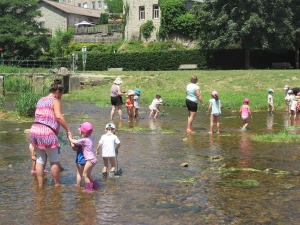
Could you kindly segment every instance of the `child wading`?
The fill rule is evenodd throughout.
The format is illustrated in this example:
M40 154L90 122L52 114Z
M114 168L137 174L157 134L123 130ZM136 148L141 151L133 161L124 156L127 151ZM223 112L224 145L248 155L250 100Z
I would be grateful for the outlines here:
M240 116L238 117L242 118L243 122L243 125L242 130L246 130L246 128L248 125L248 121L249 115L253 120L249 104L249 100L248 98L244 98L243 103L243 104L240 108L240 112L239 110Z
M153 100L151 105L149 107L150 111L149 118L156 118L159 112L160 112L159 107L162 103L161 95L157 94L156 95L156 96L154 100Z
M214 98L209 100L209 105L208 109L207 114L210 114L210 129L209 133L212 134L213 132L214 121L216 121L217 131L218 135L220 132L220 128L219 117L221 113L221 109L222 107L220 99L219 101L218 93L217 91L213 91L211 94L211 96Z
M105 130L106 134L102 135L99 141L96 152L97 156L99 155L99 150L102 145L102 156L104 164L104 166L102 170L102 174L107 177L108 161L109 161L111 165L110 173L115 173L115 157L117 153L118 155L118 150L120 147L120 142L118 138L115 134L115 132L116 128L114 124L110 123L106 125Z
M126 105L128 117L128 122L132 122L134 117L134 98L135 92L133 90L129 90L128 93L128 99L126 101Z
M81 145L82 147L84 157L86 161L86 163L84 167L83 174L82 173L85 182L86 188L83 192L91 192L94 188L95 190L100 189L100 187L99 183L95 180L93 178L91 174L93 168L96 164L97 163L97 159L94 151L94 147L92 137L91 135L93 131L93 127L91 123L87 122L83 122L85 123L82 123L79 129L80 131L81 139L77 140L73 139L70 135L69 138L70 142L76 145Z
M268 92L268 113L273 113L274 111L274 107L273 92L274 92L273 89L269 89Z
M86 161L83 154L82 147L81 145L76 145L72 143L71 142L71 146L74 151L76 151L76 159L75 161L77 170L76 179L76 183L79 188L81 185L82 178L84 169L86 162ZM79 132L80 134L80 131Z
M138 112L140 104L140 93L141 93L140 89L136 88L134 98L134 117L137 121L139 118L139 114Z

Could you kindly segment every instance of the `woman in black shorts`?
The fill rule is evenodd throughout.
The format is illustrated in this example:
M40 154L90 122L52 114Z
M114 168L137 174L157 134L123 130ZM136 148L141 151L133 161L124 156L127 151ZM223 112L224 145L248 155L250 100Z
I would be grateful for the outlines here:
M111 88L111 102L112 108L110 116L110 119L113 120L114 114L116 110L117 107L118 109L118 113L121 121L122 119L122 107L123 103L122 98L123 95L126 95L126 93L122 93L120 87L120 83L121 85L122 81L120 77L117 77L114 82L114 83Z

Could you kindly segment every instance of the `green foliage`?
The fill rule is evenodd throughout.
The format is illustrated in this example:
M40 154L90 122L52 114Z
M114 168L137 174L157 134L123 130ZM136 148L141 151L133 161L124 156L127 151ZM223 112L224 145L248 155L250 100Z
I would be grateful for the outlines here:
M41 95L37 93L31 92L23 92L25 93L20 93L17 95L14 104L15 102L16 109L19 115L22 116L26 116L30 117L34 116L35 112L36 105L37 101L41 98Z
M181 15L186 13L185 4L185 0L160 0L158 1L161 11L161 23L159 32L159 36L164 37L168 37L169 34L177 31L177 26L176 19Z
M147 22L141 25L140 30L141 34L146 38L150 37L152 30L153 32L154 27L153 22L152 20L148 20Z
M4 109L4 105L5 99L4 95L0 95L0 110L3 110Z
M195 39L196 39L200 31L200 24L198 20L196 19L195 15L188 13L184 14L183 14L176 18L175 22L177 23L177 32L187 37L189 37Z
M293 6L288 1L284 3L280 0L275 0L271 3L268 1L246 1L242 0L230 1L221 0L219 1L206 1L196 9L194 7L194 12L200 23L202 32L201 32L199 45L203 49L218 49L227 48L228 45L237 43L244 49L265 49L270 50L293 49L293 45L291 35L294 29L292 19L293 15L292 10Z
M295 134L291 134L286 130L284 131L280 131L279 133L275 134L257 135L255 135L251 138L256 141L267 142L287 142L296 143L300 142L299 137L299 135Z
M123 11L123 0L104 0L104 2L107 7L106 11L110 13L122 13Z
M32 86L31 85L28 77L24 76L6 76L4 82L4 91L7 92L28 92L32 90Z
M42 49L46 51L49 49L49 43L46 34L47 30L40 27L36 19L41 18L41 11L39 10L39 6L38 1L34 0L0 0L0 24L1 22L0 31L0 45L3 49L3 54L4 58L9 58L22 59L29 58L35 59L42 55L43 53Z
M99 19L98 23L101 25L102 24L108 24L108 20L109 16L107 13L101 13Z
M69 29L65 31L62 31L60 28L55 31L56 35L56 36L51 39L51 49L53 52L55 58L63 58L66 56L71 54L71 52L69 52L67 47L66 47L71 41L74 37L75 32L74 28L70 27L69 28Z
M124 38L125 36L124 31L125 33L125 28L127 21L127 17L129 14L129 4L126 0L126 3L124 5L124 12L123 14L121 23L122 27L122 37Z
M199 68L205 68L206 61L205 60L205 56L201 54L198 50L180 51L173 50L175 51L168 51L146 52L138 52L117 54L103 54L95 52L90 52L88 55L88 59L86 63L86 70L91 71L97 71L106 70L109 68L122 68L127 71L132 71L139 70L143 71L172 70L177 70L180 64L197 64ZM82 70L80 63L78 70ZM81 61L81 54L78 59Z
M81 54L81 50L83 46L86 46L88 52L95 51L105 53L113 53L115 49L116 50L122 45L123 41L121 40L112 44L108 45L101 43L96 43L98 44L92 43L85 43L71 42L66 46L67 52L69 52L71 54L74 52Z

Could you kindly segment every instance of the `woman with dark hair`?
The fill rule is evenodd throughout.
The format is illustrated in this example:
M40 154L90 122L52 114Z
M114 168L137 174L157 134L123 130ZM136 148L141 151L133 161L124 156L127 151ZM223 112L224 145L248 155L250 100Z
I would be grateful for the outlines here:
M34 121L30 131L30 142L35 149L36 153L36 173L38 181L39 187L43 187L44 177L44 165L47 157L50 162L52 176L55 184L55 186L60 186L60 165L58 155L58 149L60 146L58 138L59 130L61 125L66 131L68 136L72 134L71 133L67 123L62 113L60 99L64 92L64 88L61 79L55 79L53 83L50 87L48 96L43 97L37 102L36 107Z
M186 105L188 109L188 119L187 132L193 132L194 130L192 126L193 121L196 115L198 106L198 102L200 101L202 105L202 109L204 107L204 103L201 94L200 87L197 85L196 84L198 80L197 76L193 75L192 77L191 75L190 81L191 83L187 85L186 90L187 97L186 98Z

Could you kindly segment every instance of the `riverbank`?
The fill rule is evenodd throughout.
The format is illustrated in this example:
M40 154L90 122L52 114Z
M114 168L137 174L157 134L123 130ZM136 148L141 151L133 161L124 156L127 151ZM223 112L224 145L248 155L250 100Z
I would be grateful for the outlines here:
M259 110L267 108L267 103L268 89L272 88L274 92L275 111L279 109L284 109L285 105L284 98L284 92L283 88L287 83L292 87L298 86L299 80L298 75L300 70L243 70L213 71L193 70L191 71L114 71L86 72L86 74L98 74L115 77L122 76L123 82L121 86L122 91L126 91L137 88L141 88L141 100L142 104L150 104L154 98L156 94L160 94L163 100L163 104L167 106L185 106L185 89L189 81L191 75L197 75L199 80L198 84L201 89L203 98L207 108L209 99L211 99L210 93L214 90L218 91L223 107L238 110L241 105L244 98L246 97L250 99L250 108ZM110 106L110 89L112 84L110 83L88 89L72 92L63 96L64 99L94 102L101 106Z

